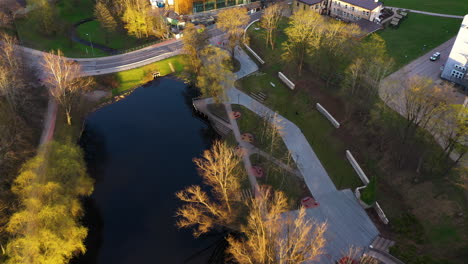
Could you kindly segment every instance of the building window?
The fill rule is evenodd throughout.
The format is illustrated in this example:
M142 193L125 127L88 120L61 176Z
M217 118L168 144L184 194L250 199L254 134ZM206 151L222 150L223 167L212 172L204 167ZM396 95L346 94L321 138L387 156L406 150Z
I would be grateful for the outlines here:
M457 70L452 70L451 75L451 76L456 78L461 79L464 77L464 73Z
M317 5L316 4L315 9L318 9L319 7L319 5Z
M354 11L356 9L353 7L351 7L352 11Z
M306 10L306 6L304 4L303 6L303 10Z
M348 6L346 4L344 8L347 9Z
M365 11L364 10L362 11L363 15L365 15Z
M296 3L297 7L299 7L299 2Z

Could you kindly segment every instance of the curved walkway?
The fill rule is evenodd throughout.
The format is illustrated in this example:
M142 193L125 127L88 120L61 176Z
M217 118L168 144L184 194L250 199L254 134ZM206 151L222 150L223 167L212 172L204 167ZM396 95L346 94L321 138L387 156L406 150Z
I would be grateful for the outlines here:
M118 50L112 48L105 45L104 45L87 40L80 38L77 31L77 27L85 23L87 23L95 20L95 18L86 18L74 24L73 23L73 27L70 31L71 37L70 37L72 41L88 46L94 48L98 49L106 53L111 55L115 55L118 54Z
M414 13L422 14L432 16L442 17L451 18L463 19L463 16L453 15L436 13L424 11L418 10L409 9L400 7L385 6L385 7L395 9L402 9L407 10Z

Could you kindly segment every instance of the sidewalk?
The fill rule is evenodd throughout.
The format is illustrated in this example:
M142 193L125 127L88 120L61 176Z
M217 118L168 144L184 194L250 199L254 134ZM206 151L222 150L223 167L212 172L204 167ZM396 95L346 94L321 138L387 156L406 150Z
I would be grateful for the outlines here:
M463 19L463 16L454 15L444 14L428 12L424 11L409 9L399 7L385 6L386 8L397 9L402 9L407 10L414 13L422 14L432 16L442 17L451 18Z

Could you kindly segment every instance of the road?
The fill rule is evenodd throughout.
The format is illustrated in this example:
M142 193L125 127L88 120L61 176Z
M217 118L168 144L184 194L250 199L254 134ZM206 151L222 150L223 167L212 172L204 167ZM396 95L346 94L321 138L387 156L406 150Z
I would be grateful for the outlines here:
M417 13L432 16L443 17L452 18L463 19L463 16L454 15L446 14L435 13L418 10L415 10L398 7L385 6L386 8L397 9L404 9L414 13Z
M181 53L182 41L180 40L171 39L142 49L127 53L118 55L96 58L69 58L76 61L82 65L84 74L89 76L98 75L122 71L139 67L167 58ZM21 47L31 60L32 63L38 63L42 58L43 52L24 47ZM221 31L214 26L212 26L207 30L211 37L216 37L223 34ZM252 21L260 18L262 12L258 12L250 15L250 20Z

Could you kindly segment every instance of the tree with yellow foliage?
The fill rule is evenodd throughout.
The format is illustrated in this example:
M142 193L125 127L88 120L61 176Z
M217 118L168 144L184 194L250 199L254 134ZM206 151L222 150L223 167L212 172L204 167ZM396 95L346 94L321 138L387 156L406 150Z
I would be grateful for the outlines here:
M232 59L234 56L235 47L242 44L244 36L244 27L249 23L250 19L245 8L233 8L229 9L226 9L219 12L217 18L217 27L223 31L227 34L228 42L228 46Z
M76 254L85 252L84 240L87 235L87 229L78 222L83 213L80 198L84 196L89 196L93 190L93 181L87 174L82 152L78 146L71 144L60 144L55 141L41 148L39 154L23 165L20 174L13 183L12 190L19 198L21 208L11 217L6 229L12 236L6 247L7 264L65 264Z
M203 96L209 97L213 97L216 102L222 102L224 99L226 90L234 86L236 75L232 71L230 64L230 59L229 55L225 50L212 46L208 46L200 52L202 65L197 78L197 87L199 87Z

